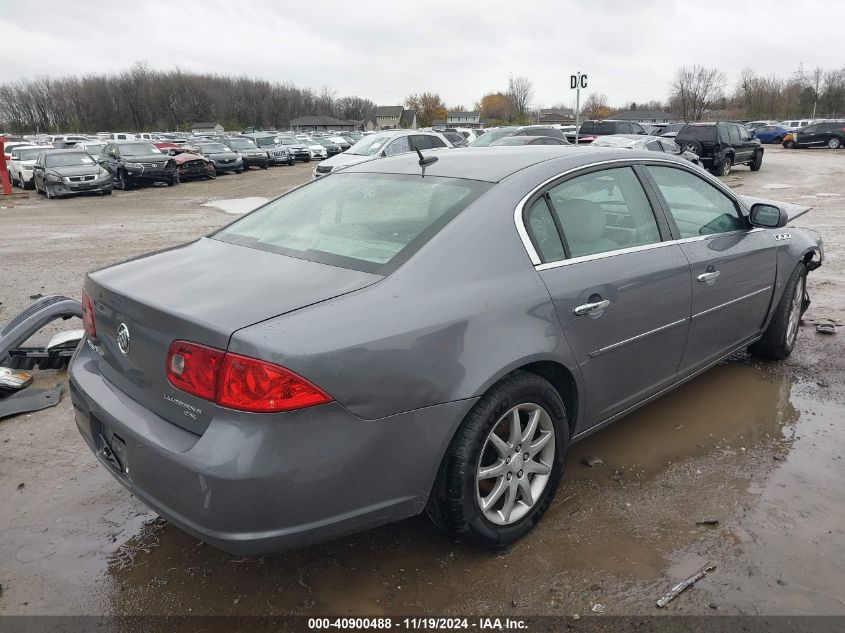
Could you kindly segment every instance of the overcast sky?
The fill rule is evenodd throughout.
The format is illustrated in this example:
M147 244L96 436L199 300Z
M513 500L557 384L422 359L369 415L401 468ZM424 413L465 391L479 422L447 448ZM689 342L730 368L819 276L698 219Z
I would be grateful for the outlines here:
M0 38L5 46L0 62L0 82L35 76L116 72L139 60L161 70L178 65L184 70L244 75L314 87L330 86L338 96L359 95L384 105L401 103L409 93L427 90L438 91L447 104L471 107L486 92L506 89L509 74L528 76L534 84L535 106L574 101L574 92L569 89L569 75L577 71L589 73L589 89L606 94L611 105L665 98L677 66L695 64L720 67L733 81L744 66L763 74L791 75L803 63L805 68L845 66L845 2L816 0L751 2L711 0L501 1L470 2L429 0L424 2L220 0L104 0L16 2L0 0Z

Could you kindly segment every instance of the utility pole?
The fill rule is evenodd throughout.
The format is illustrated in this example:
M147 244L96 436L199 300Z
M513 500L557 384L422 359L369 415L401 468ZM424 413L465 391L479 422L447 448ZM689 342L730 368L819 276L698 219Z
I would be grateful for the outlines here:
M580 121L580 88L587 88L587 75L583 74L579 71L574 75L570 76L570 89L576 89L576 121L575 144L578 144Z

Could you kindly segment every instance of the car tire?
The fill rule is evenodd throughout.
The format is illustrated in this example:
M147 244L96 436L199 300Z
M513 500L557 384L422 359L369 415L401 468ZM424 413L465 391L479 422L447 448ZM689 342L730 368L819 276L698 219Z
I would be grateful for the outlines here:
M130 179L126 175L125 171L121 170L118 173L117 183L119 188L124 191L132 190L132 184Z
M240 168L242 169L236 169L235 172L237 174L242 174L244 170L244 168Z
M681 145L682 150L686 150L701 156L703 151L701 143L697 141L693 140L687 140L689 141L684 141Z
M55 195L52 190L51 186L49 184L45 184L45 194L47 199L54 199Z
M841 140L837 137L831 137L828 141L827 143L827 147L831 149L836 149L841 148L842 144Z
M784 148L789 149L793 149L795 148L795 144L793 140L788 140L790 141L786 141L782 144Z
M534 373L515 371L498 382L486 392L472 408L459 427L442 461L426 509L435 524L454 536L484 548L501 548L513 543L532 529L550 505L564 468L569 441L569 431L566 410L559 394L551 384ZM514 419L519 420L519 428L514 427ZM531 448L523 447L526 441Z
M168 187L179 185L181 181L178 173L175 173L167 179L166 183Z
M714 170L714 174L718 176L725 177L729 174L733 165L732 160L730 156L725 156L718 164Z
M111 188L103 190L103 194L106 196L108 196L112 195L112 191L114 191Z
M763 160L763 151L757 151L754 156L753 160L750 164L750 170L755 172L760 170Z
M311 160L310 155L309 157L305 157L303 160L303 162L308 163L310 163Z
M295 159L290 159L287 163L288 166L294 166L295 164Z
M267 170L269 168L269 164L264 164L260 166L262 170Z
M782 360L790 355L794 347L797 337L800 319L808 304L805 300L806 279L808 270L804 262L799 262L789 279L771 320L762 337L748 348L752 354L771 359Z

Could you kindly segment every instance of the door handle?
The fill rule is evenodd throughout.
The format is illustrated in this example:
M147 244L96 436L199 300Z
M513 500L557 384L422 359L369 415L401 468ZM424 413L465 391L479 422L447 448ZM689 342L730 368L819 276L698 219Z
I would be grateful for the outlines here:
M574 308L573 312L575 316L583 316L588 315L595 318L601 316L604 310L610 305L610 301L606 299L595 302L585 303Z
M697 281L709 285L713 285L718 277L720 276L720 271L714 270L697 275Z

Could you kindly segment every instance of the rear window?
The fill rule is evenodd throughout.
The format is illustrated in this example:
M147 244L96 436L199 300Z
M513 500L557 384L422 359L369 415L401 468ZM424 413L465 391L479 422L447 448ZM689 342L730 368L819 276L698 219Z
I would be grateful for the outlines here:
M450 178L379 174L341 174L317 180L267 204L214 235L218 240L318 262L380 274L388 274L430 239L455 216L490 187L490 183Z
M583 123L579 129L579 135L593 134L600 135L609 135L621 132L620 127L616 122L594 122L588 121Z
M716 126L712 125L687 125L679 131L678 136L687 139L702 141L712 140L716 138Z

